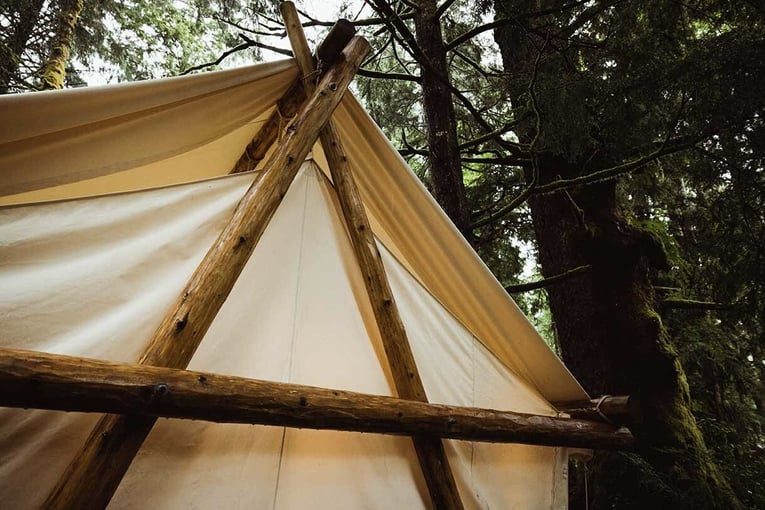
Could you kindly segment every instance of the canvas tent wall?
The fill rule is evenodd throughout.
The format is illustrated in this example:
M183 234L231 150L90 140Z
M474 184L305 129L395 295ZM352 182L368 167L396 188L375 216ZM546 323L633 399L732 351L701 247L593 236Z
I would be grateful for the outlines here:
M285 61L230 71L101 88L0 97L0 194L0 272L1 345L132 362L226 221L253 174L225 176L296 74L292 61ZM347 94L334 116L384 256L384 260L431 401L554 415L550 402L582 400L587 397L447 219L356 100ZM193 369L392 395L375 324L343 227L319 146L301 171L191 363ZM223 506L297 508L422 507L428 500L409 445L403 438L164 420L154 429L112 502L113 507L153 506L165 508ZM564 449L448 441L448 453L466 506L476 508L565 508ZM88 431L92 416L41 411L3 410L0 432L0 492L18 507L38 505Z

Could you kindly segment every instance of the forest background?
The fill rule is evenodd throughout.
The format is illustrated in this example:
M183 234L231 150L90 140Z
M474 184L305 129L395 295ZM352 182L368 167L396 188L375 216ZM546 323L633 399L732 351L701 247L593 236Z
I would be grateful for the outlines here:
M765 125L763 121L765 70L765 8L759 0L440 0L348 0L342 3L298 2L310 37L316 43L338 17L352 19L374 47L353 87L363 103L468 240L590 394L630 394L639 398L644 412L632 428L639 445L635 453L596 452L592 461L571 463L571 508L765 508L765 341ZM173 76L289 55L275 0L0 0L0 94Z

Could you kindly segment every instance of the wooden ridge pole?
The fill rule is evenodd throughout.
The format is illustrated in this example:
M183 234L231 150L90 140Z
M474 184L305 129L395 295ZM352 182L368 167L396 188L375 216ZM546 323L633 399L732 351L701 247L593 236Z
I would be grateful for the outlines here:
M334 123L330 121L321 132L320 137L357 260L364 278L366 288L376 319L398 396L403 399L427 402L427 396L398 310L394 299L367 215ZM422 435L413 437L416 454L426 482L434 508L461 510L463 506L449 462L441 439L433 436ZM307 78L315 72L314 61L309 48L295 7L292 2L282 2L280 8L291 44L302 75ZM304 84L310 92L310 79Z
M627 429L591 421L532 415L488 409L440 405L360 393L152 366L122 363L28 351L0 349L0 406L52 409L66 411L134 414L229 423L242 423L404 435L429 435L462 440L605 449L631 449L633 439Z
M212 321L228 295L246 262L322 128L339 102L369 48L369 43L362 38L354 38L344 50L342 56L325 74L318 87L286 129L286 133L264 167L263 174L247 191L236 208L228 224L219 236L162 322L139 361L141 364L181 368L186 367ZM45 508L105 508L138 450L154 424L154 417L106 415L100 420L45 502Z

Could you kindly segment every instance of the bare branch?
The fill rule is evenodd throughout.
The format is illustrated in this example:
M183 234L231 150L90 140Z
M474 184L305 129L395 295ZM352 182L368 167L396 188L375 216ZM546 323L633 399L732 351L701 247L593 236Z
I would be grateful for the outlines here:
M254 41L247 39L240 34L240 37L244 38L245 42L222 53L215 61L193 66L183 71L180 75L185 75L190 73L196 71L220 64L224 59L233 54L256 45Z
M464 150L481 144L499 137L503 134L512 130L518 123L518 121L514 121L512 122L506 123L501 127L495 130L460 144L459 149Z
M506 157L484 158L474 158L464 157L460 159L464 163L468 163L490 165L524 166L528 165L532 162L529 158L515 157Z
M293 57L293 53L289 50L284 49L273 46L251 39L243 34L239 34L239 37L247 41L253 46L268 50L273 52L279 54L289 57Z
M666 309L676 309L699 310L718 310L723 311L732 309L737 305L734 303L722 303L676 298L667 298L661 301L661 306Z
M282 37L286 36L286 32L283 27L265 27L271 31L267 32L257 31L250 28L244 26L236 22L221 17L214 13L213 18L218 21L229 25L243 31L256 35L268 37Z
M601 170L579 177L567 179L559 179L543 185L538 186L535 192L539 194L548 193L561 189L596 183L612 179L641 168L647 164L664 156L685 150L694 146L698 141L679 144L674 146L661 148L648 155L626 163Z
M419 83L421 82L421 78L418 76L407 74L375 71L367 69L362 69L360 68L357 72L358 75L367 77L371 78L382 79L389 79L394 80L409 81Z
M538 71L542 56L549 40L545 40L536 57L532 76L528 86L528 90L530 97L533 110L536 118L535 123L535 134L533 139L529 145L529 152L531 157L532 175L531 181L523 191L498 211L494 213L490 212L486 217L473 223L469 228L476 229L491 223L507 215L524 202L536 190L539 177L539 171L535 147L541 135L542 115L539 108L535 91L535 86L538 75Z
M590 271L593 267L590 265L583 265L566 271L562 273L537 281L514 285L510 285L505 287L506 292L513 294L522 293L547 287L565 280L577 275Z

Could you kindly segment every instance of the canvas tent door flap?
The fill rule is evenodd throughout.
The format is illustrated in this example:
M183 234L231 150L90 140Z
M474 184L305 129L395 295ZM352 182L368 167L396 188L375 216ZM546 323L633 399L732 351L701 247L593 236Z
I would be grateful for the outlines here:
M0 132L0 262L0 347L27 349L134 363L254 178L254 173L226 175L296 74L292 60L230 71L94 89L0 97L0 108L6 113ZM574 401L588 398L424 190L359 104L347 93L334 117L371 221L382 257L430 402L556 415L550 401ZM189 365L194 370L386 395L394 395L380 336L319 145L302 167ZM428 508L428 493L408 437L161 419L151 432L111 501L110 508ZM564 448L444 441L462 500L467 508L565 509L567 455ZM9 508L38 508L89 432L98 415L37 410L0 409L0 493Z

